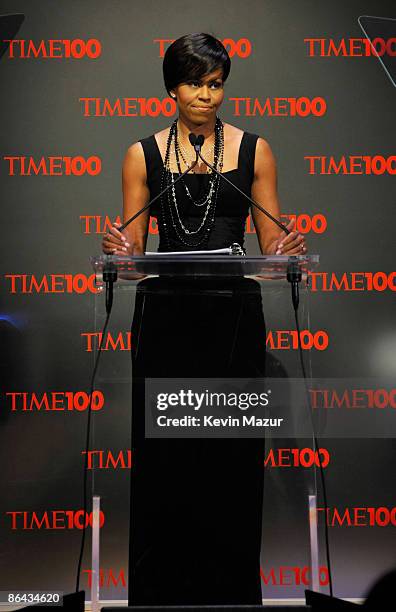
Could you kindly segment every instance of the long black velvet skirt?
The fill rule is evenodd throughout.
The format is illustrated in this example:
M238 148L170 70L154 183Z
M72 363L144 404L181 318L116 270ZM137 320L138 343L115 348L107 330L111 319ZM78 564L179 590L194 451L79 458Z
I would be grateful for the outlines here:
M265 325L259 284L251 279L238 278L222 279L191 279L183 281L160 277L141 281L138 286L132 328L132 435L131 508L129 570L129 605L170 605L261 604L260 557L263 492L264 441L258 439L144 439L144 378L224 378L263 378L265 369Z

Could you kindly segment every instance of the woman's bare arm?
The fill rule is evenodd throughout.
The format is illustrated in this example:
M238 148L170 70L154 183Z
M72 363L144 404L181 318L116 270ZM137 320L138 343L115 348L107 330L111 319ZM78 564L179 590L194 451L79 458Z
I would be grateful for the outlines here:
M150 193L147 184L147 177L145 159L142 144L139 142L132 145L128 150L124 159L122 170L123 212L123 218L124 222L138 212L148 201L150 197ZM143 254L145 251L147 239L150 212L148 210L144 212L124 230L127 234L131 254Z
M252 187L252 198L276 218L280 221L280 207L277 190L277 172L275 159L268 143L262 138L258 138L256 145L254 176ZM287 227L290 231L289 236L279 229L277 225L256 207L252 207L252 216L256 231L261 253L270 255L281 254L305 254L304 237L298 232L292 231L293 221L289 223Z
M143 149L141 143L137 142L130 146L126 153L123 163L122 170L123 216L123 221L126 221L140 210L148 202L150 195L147 183L147 176L145 160ZM146 245L150 212L148 210L143 213L120 233L117 228L118 224L114 224L107 234L103 236L102 248L105 253L112 253L116 255L123 255L127 254L134 255L144 254Z

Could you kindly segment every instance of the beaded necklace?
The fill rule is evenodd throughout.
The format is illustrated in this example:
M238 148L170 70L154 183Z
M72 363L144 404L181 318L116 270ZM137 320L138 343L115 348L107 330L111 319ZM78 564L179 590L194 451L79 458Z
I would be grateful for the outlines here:
M161 180L161 191L166 186L170 187L165 196L161 196L161 203L162 217L161 222L169 248L170 246L168 227L172 226L177 237L186 247L195 247L208 240L210 232L214 224L220 177L215 173L211 173L205 195L196 201L192 196L183 177L180 181L187 196L195 206L199 208L204 207L203 216L198 226L194 228L187 226L180 213L176 195L174 174L171 170L170 155L172 146L180 175L181 174L180 157L184 159L180 149L176 119L171 126L167 142L164 164ZM220 173L223 167L224 149L224 127L222 121L216 116L215 130L214 157L213 165ZM167 198L167 206L164 199Z

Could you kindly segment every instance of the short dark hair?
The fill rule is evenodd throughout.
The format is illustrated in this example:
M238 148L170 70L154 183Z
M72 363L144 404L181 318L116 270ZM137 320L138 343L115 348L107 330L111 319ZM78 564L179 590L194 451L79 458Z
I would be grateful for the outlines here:
M181 37L174 41L167 49L164 56L163 65L163 73L165 86L169 94L172 89L181 83L193 80L199 80L204 76L220 68L222 69L222 79L224 83L230 73L231 61L229 55L223 44L212 35L204 33L193 33Z

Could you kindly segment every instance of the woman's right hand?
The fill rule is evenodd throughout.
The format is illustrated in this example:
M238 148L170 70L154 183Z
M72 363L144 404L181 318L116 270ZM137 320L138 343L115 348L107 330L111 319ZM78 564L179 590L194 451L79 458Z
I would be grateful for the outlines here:
M112 227L103 235L102 242L102 249L105 254L123 256L131 254L131 247L126 236L117 229L122 225L119 223L113 223Z
M121 256L133 255L140 255L144 254L136 249L134 254L127 237L118 230L121 224L117 223L113 223L113 226L103 235L102 242L102 249L105 254ZM118 276L120 279L131 280L140 280L146 277L146 275L128 270L120 270L118 272Z

